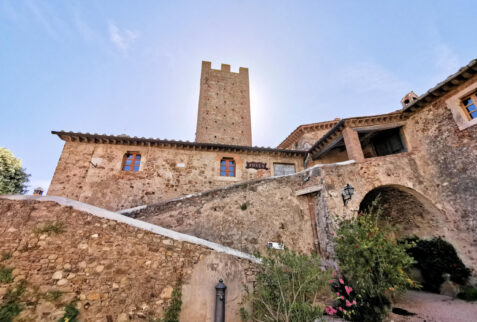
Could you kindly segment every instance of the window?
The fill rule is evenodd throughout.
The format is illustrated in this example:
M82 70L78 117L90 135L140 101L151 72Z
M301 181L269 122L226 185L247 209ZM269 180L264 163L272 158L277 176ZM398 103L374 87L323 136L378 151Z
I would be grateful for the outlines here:
M295 165L293 164L287 164L275 163L273 164L274 170L274 176L281 176L295 173Z
M220 176L233 177L235 177L235 161L231 158L223 158L220 163Z
M141 160L141 156L139 153L135 152L129 152L125 154L122 169L124 171L132 171L136 172L139 171L140 164Z
M476 93L462 100L462 103L466 114L469 118L470 119L477 119L477 106L476 108L477 100L477 93Z
M405 146L401 137L400 128L394 128L396 129L385 130L380 132L371 139L373 145L377 156L382 156L399 153L406 152L407 150Z

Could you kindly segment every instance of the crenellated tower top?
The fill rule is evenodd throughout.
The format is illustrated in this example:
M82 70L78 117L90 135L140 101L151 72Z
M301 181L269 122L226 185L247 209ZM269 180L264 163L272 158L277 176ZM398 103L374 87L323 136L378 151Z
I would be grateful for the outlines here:
M247 68L240 67L238 73L230 72L230 65L226 64L222 64L220 70L211 68L211 62L203 61L201 74L199 103L196 136L196 142L216 143L233 145L252 146L251 133L250 101L249 86L249 77Z

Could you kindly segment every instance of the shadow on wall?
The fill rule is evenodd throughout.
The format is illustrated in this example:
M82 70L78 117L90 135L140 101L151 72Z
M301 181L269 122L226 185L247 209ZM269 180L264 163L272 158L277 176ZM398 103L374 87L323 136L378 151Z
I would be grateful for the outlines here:
M381 224L389 224L395 227L395 237L398 238L406 236L415 235L422 238L434 236L444 235L444 224L446 220L445 214L441 211L428 199L418 192L410 188L399 185L384 185L376 188L368 192L363 199L360 204L359 212L366 212L369 208L375 199L382 212L380 219Z

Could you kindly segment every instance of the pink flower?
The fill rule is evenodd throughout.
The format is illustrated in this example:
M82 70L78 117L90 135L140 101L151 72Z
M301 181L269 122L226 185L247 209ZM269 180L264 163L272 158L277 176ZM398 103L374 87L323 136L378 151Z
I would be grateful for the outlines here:
M330 280L329 282L331 285L334 281L335 280Z
M333 270L332 277L336 277L337 273L336 275L336 271L334 271Z
M350 303L347 299L346 301L346 305L347 307L351 307L352 306L351 301Z
M344 300L344 296L339 297L342 299L340 300Z
M325 311L328 315L333 315L337 313L337 311L332 307L330 306L326 308Z
M351 287L345 286L345 290L348 296L350 294L353 289Z
M356 300L353 300L352 304L355 305L357 304Z
M341 310L339 311L343 312L343 308L339 307L338 310Z
M339 292L335 293L338 295L336 296L340 296L340 293Z
M344 282L342 278L340 278L339 281L341 284L344 284Z

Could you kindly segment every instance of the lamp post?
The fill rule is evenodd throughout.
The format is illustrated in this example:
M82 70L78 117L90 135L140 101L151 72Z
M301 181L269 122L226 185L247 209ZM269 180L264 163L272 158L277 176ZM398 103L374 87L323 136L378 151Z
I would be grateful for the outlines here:
M227 286L224 284L222 279L220 279L218 284L216 286L216 300L215 313L214 322L225 322L225 294Z
M354 189L351 185L347 184L343 190L342 193L342 197L345 207L350 199L351 201L352 196L354 193Z

